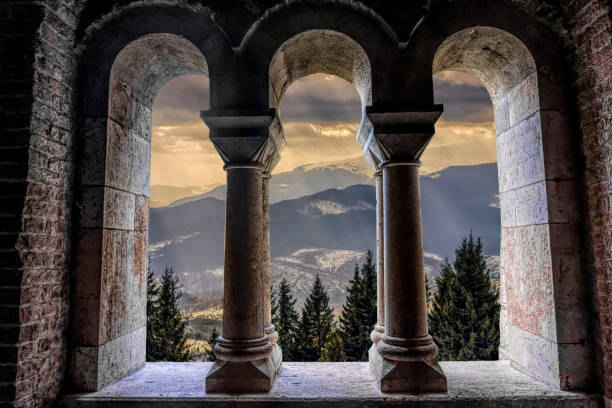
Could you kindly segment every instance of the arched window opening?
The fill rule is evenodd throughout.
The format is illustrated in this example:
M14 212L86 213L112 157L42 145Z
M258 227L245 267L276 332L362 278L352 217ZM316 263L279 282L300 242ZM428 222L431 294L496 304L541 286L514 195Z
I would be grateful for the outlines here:
M79 142L79 194L76 205L80 208L74 277L72 334L74 338L70 369L72 387L81 390L98 390L144 365L146 351L147 261L151 162L151 135L153 102L159 90L172 79L185 75L195 74L208 75L207 63L199 48L185 38L172 34L151 34L139 38L126 45L115 57L108 77L95 79L108 84L107 109L102 117L95 98L85 99L83 124ZM91 87L98 87L98 82L92 81Z
M375 322L376 289L374 259L367 270L366 253L376 248L375 216L376 199L371 170L355 140L361 116L360 99L353 85L336 76L325 74L312 74L295 81L287 88L280 105L280 115L288 142L270 180L270 277L273 288L273 321L276 325L284 361L326 361L367 360L369 334ZM362 270L365 263L367 271L358 273L358 281L365 274L369 281L362 284L364 289L368 286L371 328L350 346L346 340L359 321L369 319L365 312L356 319L349 320L350 308L356 309L357 283L350 290L356 264ZM319 302L327 303L328 308L317 313ZM290 304L292 296L296 301L295 305Z
M428 287L429 330L439 348L438 360L489 360L498 358L499 337L499 256L501 231L493 111L489 94L479 79L472 75L455 71L444 71L434 75L434 92L436 103L444 103L444 113L436 124L436 133L422 156L420 187L426 272ZM470 246L470 235L476 243L481 239L482 246ZM473 332L474 342L469 341ZM468 241L463 245L464 237Z
M578 389L585 386L591 364L588 348L578 345L586 336L586 330L582 297L572 289L580 286L581 267L578 252L578 221L575 209L570 203L575 199L576 189L573 158L568 140L571 130L566 112L558 108L564 104L559 85L546 76L547 66L538 67L532 53L520 39L505 31L493 27L477 26L456 32L441 43L434 57L433 73L452 70L470 73L482 81L491 97L494 114L501 220L500 269L500 339L499 358L510 361L512 365L557 388Z
M150 211L149 216L149 257L150 285L148 299L147 361L210 361L213 357L212 348L215 338L221 333L223 286L223 241L218 238L223 236L225 207L223 162L209 139L208 129L199 118L200 110L208 108L209 94L209 81L206 75L188 75L173 80L160 89L156 97L153 110ZM164 277L168 282L170 272L177 281L177 287L170 289L163 285ZM186 327L176 326L173 333L163 332L174 322L185 321ZM172 309L174 298L179 313L169 316L166 311ZM189 338L186 342L175 342L172 338Z
M376 194L373 186L372 169L363 156L363 145L354 142L364 118L365 106L371 104L371 71L369 59L359 44L345 34L328 30L309 30L294 36L281 45L270 62L270 107L278 107L288 143L270 179L270 219L271 253L270 272L273 288L273 320L276 324L285 361L322 361L367 360L367 349L371 344L368 330L351 350L347 350L347 342L343 339L357 322L348 322L348 308L355 307L355 299L348 299L346 290L352 280L355 293L360 284L362 265L366 265L370 300L358 299L370 304L370 315L360 319L371 319L371 330L376 320L375 257L366 262L366 251L376 249ZM324 323L318 322L319 328L309 327L309 309L312 303L328 297L333 316L323 316ZM297 300L292 324L288 328L281 309L286 308L287 292L291 293ZM320 282L326 293L321 293Z

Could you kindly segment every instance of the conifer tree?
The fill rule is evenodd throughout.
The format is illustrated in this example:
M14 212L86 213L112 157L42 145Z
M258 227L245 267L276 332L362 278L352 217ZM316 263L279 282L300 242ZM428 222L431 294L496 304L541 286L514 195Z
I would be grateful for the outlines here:
M426 274L425 279L425 280L426 300L428 309L428 311L433 299L433 295L432 290L428 276Z
M316 361L320 358L328 336L332 328L333 319L332 310L329 306L329 297L322 283L319 275L317 274L314 284L302 310L302 316L300 324L300 346L301 357L303 361Z
M364 287L358 265L355 264L353 277L349 282L347 289L347 295L340 318L340 327L343 339L344 349L347 361L365 361L367 354L367 341L364 336L365 329L363 327L362 318L365 313L363 309L363 299Z
M171 267L166 266L164 270L158 290L154 309L150 320L152 341L156 344L152 349L153 353L148 357L150 361L188 361L192 360L192 354L187 344L186 331L187 321L178 309L178 300L181 296L180 289L178 285L178 278Z
M158 345L158 343L153 335L153 331L156 326L155 320L156 314L155 315L157 296L158 298L158 286L153 273L151 270L149 262L147 278L147 302L146 309L147 317L146 350L146 357L147 361L157 361L157 356L161 355Z
M363 295L364 300L363 301L364 314L362 323L364 324L368 340L371 332L374 328L377 318L377 292L376 269L373 260L373 254L371 250L368 250L366 254L366 260L361 268L361 276Z
M295 308L296 299L292 296L291 287L284 277L276 290L272 290L272 321L279 336L278 342L282 351L284 361L297 361L299 358L297 347L297 334L299 327L299 316Z
M209 336L207 340L208 344L208 349L206 353L206 360L209 361L215 361L216 357L214 353L214 346L217 344L219 335L220 335L217 330L214 326L213 329Z
M319 361L334 362L341 362L346 360L346 356L344 353L344 346L341 333L335 326L329 334L321 355Z
M462 242L456 253L455 260L452 265L447 261L441 265L441 274L436 280L438 291L434 294L432 309L430 315L430 331L439 348L439 358L443 360L489 360L498 358L499 336L499 310L498 293L491 285L488 268L482 253L482 244L479 237L476 241L470 233Z

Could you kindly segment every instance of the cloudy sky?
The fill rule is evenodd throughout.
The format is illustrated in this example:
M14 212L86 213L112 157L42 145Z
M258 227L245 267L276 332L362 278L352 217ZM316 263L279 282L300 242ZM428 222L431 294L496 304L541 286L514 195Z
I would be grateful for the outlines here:
M195 192L207 191L210 187L226 182L220 158L209 139L208 130L199 117L199 111L208 108L209 91L207 78L203 76L185 76L172 81L160 90L155 101L153 117L152 167L151 184L178 187L189 187ZM289 171L302 164L340 160L362 155L355 139L361 110L359 98L352 85L334 76L315 74L297 81L289 87L281 103L281 116L288 143L274 172ZM453 165L471 165L496 161L493 115L490 98L477 79L469 75L453 72L446 72L435 76L435 102L444 104L444 113L436 126L436 134L424 154L422 172L429 173ZM156 192L152 186L152 197Z

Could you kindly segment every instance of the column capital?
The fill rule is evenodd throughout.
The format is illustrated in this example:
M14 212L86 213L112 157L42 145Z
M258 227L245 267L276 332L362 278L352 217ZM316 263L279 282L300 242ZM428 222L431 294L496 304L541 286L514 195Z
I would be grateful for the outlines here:
M200 112L200 117L210 129L210 138L226 166L242 165L251 163L261 165L264 172L270 172L280 159L280 152L286 144L286 140L277 109L271 108L233 108L229 109L212 109Z
M378 106L370 106L366 107L365 115L371 128L366 147L378 164L385 162L406 162L418 160L435 132L434 126L443 111L442 105L433 105L417 108L407 107L400 109L390 109Z

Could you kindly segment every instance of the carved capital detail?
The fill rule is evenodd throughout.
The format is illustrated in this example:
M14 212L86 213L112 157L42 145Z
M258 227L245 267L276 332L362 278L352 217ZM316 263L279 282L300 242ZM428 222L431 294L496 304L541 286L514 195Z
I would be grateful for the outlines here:
M210 138L226 165L234 163L252 163L261 165L266 172L270 172L280 159L280 152L286 144L284 132L276 109L213 109L206 111L201 111L200 116L210 129Z
M372 106L366 107L365 117L362 123L369 122L369 133L367 137L363 134L358 135L364 146L364 154L370 157L369 161L378 169L381 163L397 161L415 161L419 159L435 132L434 126L443 111L442 105L435 105L422 109L391 110Z

